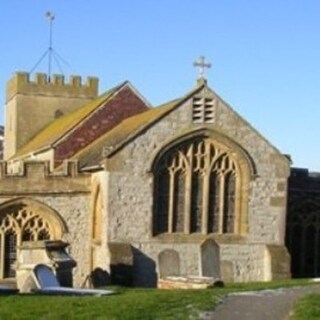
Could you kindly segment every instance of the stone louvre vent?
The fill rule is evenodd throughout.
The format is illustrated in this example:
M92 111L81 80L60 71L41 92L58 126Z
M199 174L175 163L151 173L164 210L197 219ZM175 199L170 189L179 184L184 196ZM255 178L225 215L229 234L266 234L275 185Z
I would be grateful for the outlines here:
M4 126L0 125L0 160L4 159L3 158L3 154L4 140Z

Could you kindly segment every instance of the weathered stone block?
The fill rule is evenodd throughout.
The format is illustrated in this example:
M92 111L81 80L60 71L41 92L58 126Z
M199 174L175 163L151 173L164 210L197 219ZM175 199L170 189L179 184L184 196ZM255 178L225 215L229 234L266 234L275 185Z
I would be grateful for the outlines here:
M164 278L170 276L180 276L180 260L179 253L176 251L172 249L166 249L159 253L159 264L160 278Z
M287 279L291 277L290 266L290 256L288 252L286 247L278 245L267 245L265 252L265 269L266 271L265 276L265 280L269 281L274 280L283 279Z
M130 243L122 243L110 242L108 245L110 253L110 262L111 280L112 284L127 286L131 286L133 281L133 255L132 248Z
M285 198L287 197L271 197L270 200L270 205L274 207L285 207L287 199Z
M206 239L200 246L200 252L201 276L206 277L211 277L216 279L220 279L220 258L219 247L217 243L212 239Z

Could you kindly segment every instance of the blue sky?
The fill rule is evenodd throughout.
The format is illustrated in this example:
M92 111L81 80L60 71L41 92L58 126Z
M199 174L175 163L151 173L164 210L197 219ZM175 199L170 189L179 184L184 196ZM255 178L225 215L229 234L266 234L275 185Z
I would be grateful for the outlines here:
M5 84L15 71L31 71L48 46L48 24L44 14L50 9L56 16L53 27L53 47L71 66L61 64L65 75L76 74L83 76L96 76L100 78L100 92L125 80L130 80L135 86L152 104L157 105L182 95L194 87L198 72L192 67L192 62L202 54L213 64L207 75L210 87L214 90L282 152L291 155L294 166L307 167L314 171L320 171L320 149L317 144L320 133L319 119L320 113L320 1L314 0L222 0L124 0L120 1L102 0L2 0L0 6L0 86L2 90L0 101L0 123L4 123ZM47 61L37 67L36 72L47 72ZM53 63L53 73L61 73L57 65Z

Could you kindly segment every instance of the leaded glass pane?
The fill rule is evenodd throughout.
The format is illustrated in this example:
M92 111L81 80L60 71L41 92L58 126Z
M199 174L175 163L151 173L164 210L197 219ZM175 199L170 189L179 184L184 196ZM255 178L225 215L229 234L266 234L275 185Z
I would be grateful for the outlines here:
M315 250L316 254L316 275L318 276L320 273L320 251L319 253L320 245L320 238L319 225L317 225L316 233L317 231L316 237L316 241L315 246L316 246Z
M303 232L303 228L301 225L297 224L293 226L291 226L291 228L293 236L293 240L290 248L289 248L291 256L295 257L292 261L291 270L292 274L297 274L302 275L301 271L302 263L303 258L302 257L303 248L302 247Z
M22 241L33 241L34 239L34 237L32 233L30 232L32 231L27 230L23 232L22 237Z
M223 225L222 229L223 233L233 233L234 229L234 222L235 190L235 178L233 174L232 173L228 173L225 177L224 200L223 221Z
M16 261L16 249L17 239L16 234L12 231L7 231L5 235L4 262L4 277L6 278L10 278L15 277L15 272L14 265Z
M155 185L155 191L154 198L156 199L155 204L155 212L153 222L153 226L154 234L165 233L163 232L168 232L168 213L169 207L168 209L169 197L169 174L167 169L163 168L159 173L157 177L157 181Z
M191 205L191 232L201 232L202 211L203 207L203 179L202 175L198 172L194 173L193 172L192 178Z
M218 175L217 172L211 172L209 182L209 202L208 223L208 232L211 233L215 233L219 232L219 215L220 209L219 205L220 193L220 180Z
M50 235L48 231L44 229L45 230L41 230L38 234L38 240L48 240L50 239Z
M179 171L175 174L174 179L174 186L173 207L173 232L183 232L184 230L184 221L185 199L185 176L183 172Z
M315 271L315 257L316 259L315 250L316 230L314 225L309 225L305 230L305 251L304 249L305 255L304 276L307 277L314 277L316 276Z

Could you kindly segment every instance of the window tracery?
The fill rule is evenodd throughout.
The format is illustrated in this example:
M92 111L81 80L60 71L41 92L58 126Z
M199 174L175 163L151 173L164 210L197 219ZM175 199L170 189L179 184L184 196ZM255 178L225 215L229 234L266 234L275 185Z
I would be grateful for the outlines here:
M197 137L182 143L170 149L162 155L155 166L154 174L155 178L154 193L154 208L153 231L154 235L165 233L237 233L235 219L240 212L239 198L235 195L240 192L240 180L239 169L235 159L228 149L216 143L207 137Z
M292 258L291 272L296 277L318 277L320 274L320 255L319 251L320 245L320 207L318 203L307 200L302 203L299 197L298 200L294 201L288 203L288 211L286 227L286 246L287 246Z
M42 216L28 209L18 205L14 205L7 209L6 214L0 215L0 246L1 261L5 261L2 270L2 277L6 278L15 276L14 264L16 259L17 246L21 244L22 241L30 241L47 240L52 239L53 233L47 220Z

